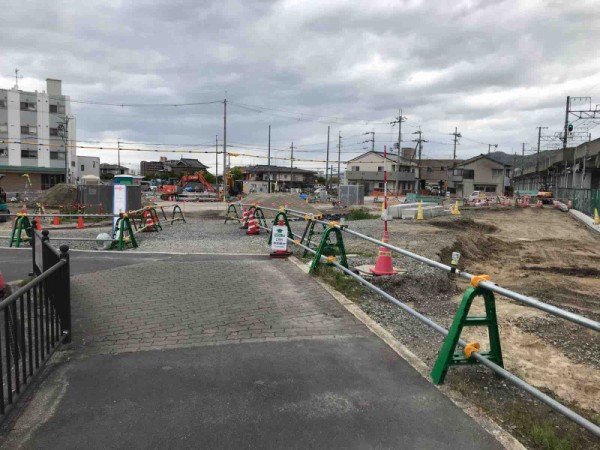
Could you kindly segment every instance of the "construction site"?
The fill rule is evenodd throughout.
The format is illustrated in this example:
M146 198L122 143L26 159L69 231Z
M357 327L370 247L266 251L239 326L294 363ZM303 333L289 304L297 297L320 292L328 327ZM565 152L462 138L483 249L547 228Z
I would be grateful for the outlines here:
M53 206L28 208L25 203L14 219L0 225L0 235L4 246L28 247L34 228L48 236L53 246L68 245L76 260L77 250L109 251L124 255L131 253L224 254L272 256L270 233L275 224L284 225L289 229L287 248L295 261L332 289L347 298L407 349L412 365L428 379L444 342L443 336L335 267L327 267L328 260L341 263L378 288L443 327L451 327L465 290L473 283L409 257L391 252L392 263L379 261L386 249L355 234L338 235L325 245L329 248L315 259L309 250L322 247L326 231L334 225L379 240L383 234L385 243L460 271L487 275L494 284L597 323L600 319L600 226L586 222L564 203L522 198L500 198L488 203L447 200L439 202L397 198L382 201L368 196L362 206L345 207L291 194L252 194L235 203L170 201L174 195L145 194L141 208L116 215L93 213L56 203L73 201L73 190L57 187L45 198ZM548 394L596 425L600 419L600 367L599 362L600 342L596 331L501 296L496 297L496 311L503 366L530 385ZM443 391L477 416L479 410L528 446L544 448L543 439L551 439L556 448L598 448L595 438L546 405L480 365L467 364L450 369ZM490 333L484 328L467 328L461 336L469 342L481 342L483 351L489 351ZM473 303L473 314L487 313L482 303ZM388 267L376 276L371 269L381 264ZM325 264L314 263L323 256Z

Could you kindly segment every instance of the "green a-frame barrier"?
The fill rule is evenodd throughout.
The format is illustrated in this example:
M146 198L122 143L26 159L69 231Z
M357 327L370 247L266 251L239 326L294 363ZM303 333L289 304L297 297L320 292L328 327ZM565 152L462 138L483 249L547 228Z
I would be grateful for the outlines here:
M489 339L489 352L478 352L478 354L492 361L503 368L503 361L496 313L494 292L478 287L470 287L463 296L462 300L433 368L431 375L434 384L442 384L450 366L455 365L474 364L479 362L473 358L468 357L462 352L456 349L462 331L465 326L487 326ZM468 316L473 300L479 296L483 296L486 315L482 316Z

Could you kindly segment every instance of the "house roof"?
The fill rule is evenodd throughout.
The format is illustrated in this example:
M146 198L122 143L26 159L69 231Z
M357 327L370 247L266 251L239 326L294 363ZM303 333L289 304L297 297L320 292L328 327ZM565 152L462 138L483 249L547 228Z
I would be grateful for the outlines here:
M181 160L168 160L164 164L172 167L183 168L189 168L198 170L203 169L207 169L208 167L196 159L184 158L179 159Z
M250 173L267 172L269 171L273 173L289 173L291 172L299 174L305 174L309 175L318 173L315 171L308 170L297 168L292 169L288 167L261 165L256 165L254 166L246 166L240 168L243 173Z
M462 161L461 163L457 164L457 166L463 166L471 163L477 160L484 158L496 163L505 167L511 167L511 165L510 164L506 164L489 156L489 155L484 154L480 154L480 155L474 157L467 160Z
M352 159L347 161L349 163L359 159L369 154L374 154L383 158L384 156L384 152L374 151L369 151ZM397 163L398 157L398 153L387 152L386 159L394 163ZM401 156L400 155L401 164L412 166L416 166L418 165L414 162Z
M452 166L455 162L457 165L463 162L465 160L458 160L460 159L455 160L451 159L422 159L421 161L421 165L425 167L445 167Z

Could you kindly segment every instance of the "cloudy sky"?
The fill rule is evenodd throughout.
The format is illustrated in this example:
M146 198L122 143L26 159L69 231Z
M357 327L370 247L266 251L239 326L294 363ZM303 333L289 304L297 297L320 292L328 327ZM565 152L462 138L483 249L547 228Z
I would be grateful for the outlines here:
M397 128L389 125L401 107L407 120L403 125L403 146L413 146L419 125L427 142L422 149L424 157L451 158L454 126L463 136L458 147L459 159L486 152L489 144L498 144L498 149L509 153L537 146L537 126L548 126L547 135L561 130L566 96L591 96L600 103L600 59L598 55L600 12L597 0L562 1L434 0L359 1L329 0L312 1L196 0L89 0L83 1L0 0L3 21L0 31L0 88L12 88L16 66L24 77L18 83L22 90L44 90L46 77L63 79L63 92L79 103L72 104L81 146L97 141L109 146L118 140L132 143L123 147L213 150L216 135L223 137L223 98L228 98L228 142L231 151L266 156L268 125L272 126L273 156L286 157L293 141L298 159L324 159L328 124L331 128L331 159L337 159L338 132L343 135L342 160L350 159L371 146L367 132L375 131L376 149L397 141ZM121 161L135 168L141 159L156 159L160 153L122 152ZM116 162L116 151L80 150L80 154L99 155L103 162ZM265 159L233 156L231 164L265 163ZM213 169L215 154L195 154L202 161ZM322 162L297 161L298 167L323 168ZM143 106L106 106L86 103L147 104ZM208 103L174 107L166 104ZM174 159L183 154L164 154Z

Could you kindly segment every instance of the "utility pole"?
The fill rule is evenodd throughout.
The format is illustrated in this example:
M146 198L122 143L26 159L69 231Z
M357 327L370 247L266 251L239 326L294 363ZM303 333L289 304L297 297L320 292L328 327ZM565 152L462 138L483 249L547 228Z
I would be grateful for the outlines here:
M419 125L419 130L411 134L418 134L418 139L414 140L413 141L413 142L417 142L418 156L418 175L417 182L418 186L416 190L418 195L418 192L421 188L421 166L422 148L422 144L423 142L427 142L426 140L422 139L422 132Z
M268 130L268 169L267 173L268 175L268 193L271 193L271 125L269 125Z
M537 126L538 132L537 152L536 163L536 179L539 187L540 182L539 171L540 155L540 151L541 133L542 129L546 129L548 127L543 127L539 126L538 128Z
M291 191L293 179L293 157L294 145L292 141L291 145L291 149L290 168L290 193Z
M119 175L121 170L120 159L120 140L119 138L117 142L118 152L118 166L117 171Z
M328 126L327 135L327 140L326 161L325 182L325 189L328 190L328 175L329 159L330 139L330 126Z
M568 131L568 126L570 107L570 96L567 96L566 105L565 115L565 119L563 135L563 149L566 149L567 145Z
M337 191L338 199L338 203L340 200L340 195L341 197L340 188L340 173L341 153L341 145L342 147L341 141L342 137L341 135L341 131L339 131L338 140L338 181L337 185L338 187Z
M522 154L521 171L521 176L524 175L525 161L524 157L525 153L525 147L526 143L523 142L522 145Z
M369 132L367 132L362 135L370 135L372 136L371 139L361 142L363 143L371 143L371 151L374 151L375 147L375 132L373 131Z
M218 190L219 186L218 179L218 135L216 135L215 146L215 158L216 162L215 169L215 181L217 192L217 197L218 195Z
M227 162L227 99L225 98L223 102L224 106L224 110L223 133L224 136L223 141L223 195L224 201L228 194L228 189L226 176Z
M458 138L462 137L461 133L460 133L457 131L457 127L455 127L455 132L450 134L454 136L454 141L453 160L453 169L456 165L456 149L458 141Z
M398 132L398 147L397 160L396 171L395 192L398 196L399 188L399 177L401 157L401 133L402 123L408 119L402 115L402 108L399 111L399 116L391 123L392 127L397 123L399 127Z

